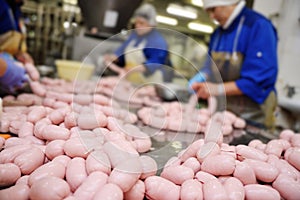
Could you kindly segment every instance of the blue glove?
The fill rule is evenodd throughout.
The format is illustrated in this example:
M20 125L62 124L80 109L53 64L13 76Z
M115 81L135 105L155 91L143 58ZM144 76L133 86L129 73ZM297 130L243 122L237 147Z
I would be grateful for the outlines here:
M201 72L198 72L195 76L190 79L188 83L188 88L190 93L194 93L194 90L192 89L192 85L197 82L200 82L198 83L206 81L205 74Z
M0 59L4 60L7 66L6 70L3 76L0 77L0 84L1 90L9 94L11 94L15 92L15 90L21 88L28 79L26 75L26 70L23 68L17 65L16 62L13 57L9 56L9 54L1 53L0 54Z

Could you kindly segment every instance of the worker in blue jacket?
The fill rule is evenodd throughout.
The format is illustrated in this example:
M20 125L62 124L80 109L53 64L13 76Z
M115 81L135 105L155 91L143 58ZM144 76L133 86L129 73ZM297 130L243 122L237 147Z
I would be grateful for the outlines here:
M23 0L0 0L0 96L4 96L10 94L15 94L16 91L24 86L24 85L28 80L26 71L22 64L30 63L32 64L34 63L32 57L27 53L25 35L25 27L22 18L21 6L24 4Z
M206 99L211 96L226 96L226 109L251 122L261 125L266 128L274 128L275 122L275 109L277 105L277 100L275 86L278 71L277 48L277 35L276 30L270 21L260 14L246 7L244 0L203 0L204 8L208 13L210 17L217 21L219 25L211 36L208 54L209 55L205 65L189 82L189 87L193 89L197 94L199 98Z
M122 68L121 72L126 74L127 79L135 83L142 83L150 80L160 82L170 82L172 79L173 73L170 67L172 66L169 58L168 45L162 34L155 29L156 23L156 10L151 4L142 4L135 12L133 17L135 29L131 30L129 37L114 53L114 55L105 55L105 61L110 62L114 61L118 66ZM120 71L120 69L116 69L115 71Z

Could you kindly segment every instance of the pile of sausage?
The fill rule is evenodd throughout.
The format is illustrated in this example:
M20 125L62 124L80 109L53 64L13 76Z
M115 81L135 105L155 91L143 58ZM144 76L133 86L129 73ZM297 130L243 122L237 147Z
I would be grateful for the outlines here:
M90 81L82 83L69 83L62 80L45 78L31 83L34 94L21 94L16 97L8 96L3 100L26 102L23 106L3 108L0 132L9 132L16 135L6 140L0 137L0 200L21 199L49 199L53 200L60 199L72 200L81 199L124 199L141 200L145 198L154 199L259 199L297 199L300 195L300 135L288 130L282 132L279 139L273 140L265 144L258 140L252 141L247 145L230 146L222 142L223 134L213 134L220 131L212 127L222 127L227 123L236 128L241 128L245 125L243 121L239 122L236 116L226 111L212 116L210 110L201 109L194 111L191 106L174 102L158 105L152 102L155 107L141 109L138 114L144 123L161 120L173 125L164 126L154 125L159 128L180 127L188 115L197 119L193 123L207 128L196 129L190 124L181 130L193 132L200 130L205 133L205 139L197 140L181 152L175 157L171 157L159 176L156 161L151 157L142 154L151 150L151 138L137 127L138 116L126 110L111 98L117 81L113 78L102 79L97 83ZM178 123L179 118L168 121L168 117L182 115L182 123ZM105 93L102 88L114 88Z
M195 107L191 107L188 103L183 103L176 101L172 102L165 102L157 106L148 107L144 107L138 110L137 114L143 123L152 127L163 130L167 130L183 132L200 133L205 133L210 126L212 122L218 122L222 123L221 130L223 135L228 135L232 133L234 129L244 129L246 125L246 121L229 111L218 112L214 113L211 112L210 108L195 109Z

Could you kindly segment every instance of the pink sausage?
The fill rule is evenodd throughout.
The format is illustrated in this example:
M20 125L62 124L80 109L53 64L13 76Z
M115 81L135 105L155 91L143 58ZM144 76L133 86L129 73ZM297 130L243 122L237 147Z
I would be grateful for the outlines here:
M39 148L34 147L32 148L27 150L20 154L14 159L14 163L19 167L23 175L28 175L37 168L42 165L43 165L45 157L44 154Z
M93 97L93 102L96 104L105 105L109 105L110 101L110 99L103 95L99 94L94 94Z
M262 141L257 139L252 139L254 140L251 140L248 144L249 147L256 148L258 144L262 144Z
M245 198L245 194L244 187L242 183L239 179L233 177L229 177L228 180L227 178L223 184L224 187L230 200L244 200Z
M137 152L141 153L145 153L145 152L149 151L152 145L152 143L150 139L150 138L146 139L136 139L133 141L132 142L132 143L135 147L137 151Z
M28 185L28 183L29 175L24 175L20 177L16 182L16 184L19 184Z
M83 113L79 114L78 119L77 118L78 127L84 130L89 130L94 129L100 127L105 127L107 124L107 118L102 112L99 112L95 113Z
M46 109L44 108L46 107L40 106L36 106L28 113L27 120L28 121L34 124L38 121L45 117L46 117L47 113Z
M33 183L32 187L31 185L29 196L31 200L41 200L39 199L48 200L59 200L63 199L68 196L69 196L70 192L70 188L67 182L64 180L60 178L56 177L52 177L48 176L41 179Z
M218 179L209 181L208 182L203 184L203 193L204 199L215 200L220 200L229 199L226 191L224 187Z
M3 149L0 153L0 164L6 163L13 162L14 159L19 155L25 151L33 147L31 146L33 145L16 145L9 148Z
M47 140L58 140L56 139L67 140L70 136L70 131L68 129L60 127L60 126L49 124L51 125L46 125L42 131L42 137Z
M291 148L287 150L285 154L286 154L285 157L286 159L289 163L300 171L300 148L298 147L294 147L296 148Z
M284 130L280 133L279 138L282 139L289 141L291 141L292 136L296 133L294 131L289 129L286 129Z
M28 185L22 184L18 184L13 186L12 186L8 188L0 190L0 199L3 200L11 200L15 199L20 200L27 200L29 199L29 195L30 189Z
M112 171L108 179L108 183L112 183L118 185L124 193L130 190L136 183L139 179L141 175L142 171L142 166L141 168L140 160L137 158L130 158L118 164Z
M291 137L290 141L292 146L295 147L300 147L300 134L295 134Z
M74 112L69 112L71 113L67 113L64 120L64 123L67 129L68 127L69 129L73 127L77 126L77 119L79 114Z
M202 200L203 198L202 184L197 180L193 179L188 179L190 180L186 180L181 186L180 197L181 200L188 200L192 199L197 200Z
M65 142L64 146L64 150L65 154L71 157L71 158L78 157L86 158L88 155L88 153L86 147L83 143L80 138L76 137L72 137Z
M107 182L108 177L107 174L104 173L99 171L94 171L96 172L92 172L82 183L77 189L74 193L74 197L77 199L92 199L96 192L100 190Z
M66 173L66 169L64 165L58 162L57 162L51 161L53 162L49 162L41 166L34 171L29 175L28 183L30 186L37 181L43 178L48 176L61 178L62 179L64 178Z
M278 191L271 187L266 185L254 184L250 184L245 186L244 185L245 191L245 196L247 200L255 200L260 199L263 197L264 200L281 200L280 195Z
M179 200L180 196L180 187L175 184L172 182L164 178L157 176L151 176L147 178L146 178L144 182L145 183L146 193L146 197L150 199L171 200L169 199L175 200Z
M196 154L196 156L200 163L202 163L205 158L211 156L216 155L220 153L220 148L218 144L214 142L209 142L204 144L203 144Z
M128 191L124 193L124 199L127 200L143 200L145 195L145 185L143 181L139 180L138 180L134 186Z
M171 166L177 166L181 165L181 161L178 157L174 156L172 157L168 160L164 166L165 168Z
M215 155L205 158L201 166L201 170L205 172L207 172L216 176L223 175L229 175L233 174L235 167L235 160L232 156L226 155ZM219 164L216 164L217 163Z
M238 117L233 124L234 127L240 129L242 129L246 127L246 121L243 119Z
M6 139L5 143L4 148L8 148L16 145L28 145L32 144L32 141L22 138L16 137L11 137L7 139Z
M188 158L192 157L196 157L196 154L204 143L204 140L203 139L199 139L199 140L194 141L192 144L187 147L183 154L179 157L183 162L187 160Z
M39 145L45 145L45 141L38 138L32 135L27 135L29 136L25 136L24 139L31 141L34 146L34 144Z
M276 140L274 139L270 141L267 144L265 151L266 154L272 154L278 157L278 158L282 156L281 155L284 149L284 147L281 141L280 140Z
M111 183L107 183L109 184L105 184L95 195L93 199L94 200L100 200L98 199L105 200L123 200L123 193L121 189L116 185Z
M76 157L69 161L66 170L66 180L70 186L71 191L74 192L82 183L87 176L87 174L85 164L85 160L82 158L80 157Z
M33 93L41 97L47 96L46 95L47 91L46 90L38 81L32 81L30 82L30 86L31 88Z
M277 157L273 155L269 155L268 163L275 167L279 170L280 174L284 174L287 175L296 180L299 178L300 178L300 175L297 169L290 164L286 160L282 159L280 159Z
M92 99L92 95L84 94L77 94L73 96L73 102L77 103L81 105L88 105L93 101Z
M4 145L6 140L2 137L0 137L0 149L2 149Z
M40 79L40 75L38 71L34 65L30 63L26 63L24 66L31 79L31 80L36 81L38 81Z
M43 130L46 126L51 124L51 121L47 118L42 118L44 119L40 120L37 122L35 124L33 133L34 135L35 136L40 139L44 139L42 134L43 132Z
M67 167L68 163L71 159L69 156L64 155L60 155L58 156L52 159L54 160L51 161L56 162L57 162L61 164L65 167Z
M203 171L200 171L196 173L195 177L200 183L204 184L212 180L217 180L217 178L211 174L208 173Z
M180 185L185 181L191 179L193 179L194 175L194 171L190 168L181 165L179 166L172 166L164 168L161 174L160 175L161 177L171 181L176 184L179 185Z
M299 199L300 195L300 185L299 181L294 180L293 178L285 174L279 174L279 175L276 179L272 184L273 188L277 190L284 199L289 200L295 200Z
M172 117L167 117L167 129L173 131L177 131L181 132L186 131L186 123L181 119L176 118Z
M140 178L142 179L146 179L147 177L155 175L158 169L157 163L156 162L152 157L144 155L140 156L139 158L142 168L142 173Z
M257 180L260 180L264 182L272 182L275 180L279 173L278 169L270 164L269 163L258 160L249 159L245 159L244 162L248 163L253 170L254 170Z
M29 135L33 135L34 126L33 123L29 122L24 122L20 128L18 134L19 137L22 138Z
M21 172L19 167L16 165L12 163L6 163L4 164L0 164L0 187L13 185L21 176Z
M52 122L53 124L57 125L63 122L65 118L65 112L64 114L62 109L56 109L58 110L53 110L48 116L48 117Z
M99 150L94 150L96 151L92 151L88 156L86 160L86 169L88 174L89 174L95 171L100 171L106 174L110 174L111 170L111 165L108 157L103 151Z
M257 183L255 173L252 167L246 162L244 162L236 161L236 166L234 171L233 176L237 178L245 185L249 184L253 184Z
M238 156L238 158L241 162L244 159L253 159L262 161L266 161L268 158L268 156L264 153L254 148L244 145L237 145L236 148L236 152Z
M53 140L49 142L46 146L45 153L48 159L52 160L54 158L60 155L64 155L64 145L66 141L64 140Z
M193 173L196 173L200 170L201 166L198 160L194 157L191 157L187 159L182 165L191 169L195 172Z

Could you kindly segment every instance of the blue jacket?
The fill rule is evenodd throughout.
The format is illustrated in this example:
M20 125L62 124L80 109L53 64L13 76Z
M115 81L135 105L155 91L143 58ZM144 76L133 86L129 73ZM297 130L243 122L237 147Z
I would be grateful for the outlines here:
M8 4L6 0L0 0L0 34L2 34L8 31L15 30L21 32L19 25L19 20L22 15L21 10L20 8L22 4L13 3L13 1L11 5ZM10 16L9 11L10 9L8 8L11 8L13 15L13 17Z
M132 31L132 32L128 38L115 52L115 53L118 57L119 63L117 63L121 66L125 66L125 59L124 52L126 48L131 41L136 41L135 46L138 46L141 42L146 40L146 43L144 49L143 47L143 52L146 59L147 60L143 63L146 68L145 76L153 73L157 70L162 70L165 79L166 76L167 78L169 72L162 68L162 65L166 65L170 67L172 66L171 62L170 62L168 50L168 45L165 39L157 30L153 29L148 33L146 35L140 36L135 33L135 31Z
M242 16L244 16L245 20L242 27L237 46L237 52L240 52L244 57L239 79L235 80L238 87L243 93L257 103L262 104L265 100L271 91L275 91L275 85L277 78L278 71L277 48L277 39L278 41L276 30L268 19L256 12L245 7L241 12L226 30L220 27L217 28L212 35L209 47L209 56L213 50L217 52L219 51L232 53L234 40L239 22ZM201 70L209 74L208 61L206 66ZM215 47L214 45L219 36L221 36Z

